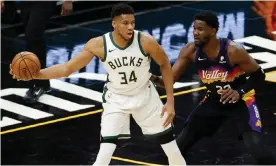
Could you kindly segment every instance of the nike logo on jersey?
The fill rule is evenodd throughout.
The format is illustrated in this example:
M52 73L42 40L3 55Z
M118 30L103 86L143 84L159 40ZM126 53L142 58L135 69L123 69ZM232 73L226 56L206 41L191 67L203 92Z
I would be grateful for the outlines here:
M202 73L203 78L207 80L213 79L226 80L226 79L228 75L228 71L224 72L222 72L219 70L210 71L206 70L203 70Z
M110 49L107 51L112 52L117 49L112 49L111 51Z
M241 91L245 94L245 91L242 89Z
M199 56L198 60L201 61L206 60L206 58L201 59Z

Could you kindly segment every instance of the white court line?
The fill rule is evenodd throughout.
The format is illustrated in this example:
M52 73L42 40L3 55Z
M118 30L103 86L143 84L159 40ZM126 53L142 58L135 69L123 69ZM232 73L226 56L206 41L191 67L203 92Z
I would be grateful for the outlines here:
M53 116L53 114L52 114L38 110L33 108L27 107L27 106L12 102L1 98L0 101L1 105L1 109L2 108L10 112L14 113L18 115L25 116L29 118L36 119L40 119Z
M264 38L257 36L250 36L248 37L247 37L239 39L233 40L236 42L244 42L254 45L264 48L274 51L275 51L276 46L276 42L275 41Z
M67 100L50 95L46 94L44 94L39 98L38 102L55 107L71 112L77 111L83 109L84 109L96 106L94 105L83 105L72 102ZM0 96L5 96L13 94L23 97L24 97L28 89L26 88L9 88L0 91L1 92Z
M246 46L242 46L247 50L253 49L251 48L253 47Z
M100 102L102 102L102 93L82 87L72 84L55 79L51 80L50 81L51 87L69 93L86 98Z
M2 120L0 122L0 128L8 126L18 124L23 122L7 117L6 116L2 117Z

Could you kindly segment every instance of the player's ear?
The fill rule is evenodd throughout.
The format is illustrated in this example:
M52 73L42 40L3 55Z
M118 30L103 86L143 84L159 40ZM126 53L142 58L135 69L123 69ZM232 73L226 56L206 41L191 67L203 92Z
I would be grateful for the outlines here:
M112 23L112 27L115 28L116 26L116 22L113 18Z
M113 18L112 21L112 27L115 28L116 28L119 20L118 21L118 16L117 16Z
M214 36L216 35L216 28L212 28L211 31L211 35Z

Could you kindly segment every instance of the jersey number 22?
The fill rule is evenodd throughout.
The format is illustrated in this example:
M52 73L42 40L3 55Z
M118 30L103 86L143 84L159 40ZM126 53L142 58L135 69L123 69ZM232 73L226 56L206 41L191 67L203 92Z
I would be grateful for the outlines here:
M217 90L217 91L222 90L231 89L231 86L228 84L224 86L217 86L219 85L216 86ZM222 93L217 93L220 94Z

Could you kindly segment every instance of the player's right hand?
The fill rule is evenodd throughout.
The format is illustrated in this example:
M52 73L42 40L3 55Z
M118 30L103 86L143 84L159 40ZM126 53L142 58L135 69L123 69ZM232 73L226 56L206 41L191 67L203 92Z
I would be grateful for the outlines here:
M9 74L11 74L13 79L16 79L19 81L19 79L17 79L18 78L14 75L16 74L13 74L11 65L10 63L10 67Z
M175 115L175 113L174 104L170 103L167 102L164 106L161 114L161 119L164 115L166 111L167 115L167 117L164 123L163 124L164 128L165 128L170 124L173 122Z
M12 66L10 63L10 71L9 72L12 76L12 78L17 80L18 81L27 81L31 80L31 79L23 77L20 77L15 75L12 70L12 69L11 65Z

